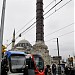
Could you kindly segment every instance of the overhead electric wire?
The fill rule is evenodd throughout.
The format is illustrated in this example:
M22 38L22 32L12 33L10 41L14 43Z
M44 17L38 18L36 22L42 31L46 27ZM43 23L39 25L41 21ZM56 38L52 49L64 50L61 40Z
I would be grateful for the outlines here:
M45 9L51 5L55 0L54 0L48 4L44 9Z
M71 24L65 26L55 31L50 33L45 36L46 37L55 33L61 30L73 25L75 23L71 23ZM33 29L35 27L34 25ZM31 29L32 29L32 28L31 27Z
M18 33L26 26L36 18L36 16L34 17L27 23L20 29L15 33L17 34ZM54 0L48 4L44 9L44 10L52 4L55 0ZM12 37L11 36L11 38L12 38Z
M71 32L66 33L59 36L56 37L61 37L72 33L75 32L75 31L71 31ZM52 40L56 39L58 38L54 38L50 39L44 42L48 42Z
M45 18L46 19L47 18L60 9L71 1L73 0L71 0L69 1L65 4L59 8L54 12L50 15ZM44 16L45 15L57 5L62 1L63 0L60 1L55 5L48 11L42 16ZM24 32L34 25L37 21L35 22L31 25L25 30L21 33L20 34L24 33ZM18 35L17 39L19 37Z
M46 37L55 33L61 30L73 25L75 23L72 23L59 29L51 33L46 35L45 37ZM57 38L53 38L49 40L48 41L55 39ZM74 31L67 33L66 34L72 33ZM64 34L60 36L66 35ZM60 37L59 35L58 37ZM47 41L46 40L46 42L47 42Z
M72 33L75 31L71 31L71 32L66 33L59 36L56 37L61 37ZM58 39L57 38L53 38L44 42L48 42L54 39Z
M26 24L19 30L16 32L16 34L20 31L31 22L36 18L36 16L34 17ZM56 0L54 0L48 4L44 9L44 10L54 2Z
M71 1L73 0L71 0L69 1L62 6L52 13L45 18L45 19L51 16L52 15L57 11L63 7ZM27 23L24 27L28 24L29 24L29 22L31 22L35 17L33 19ZM17 32L18 33L21 29ZM50 5L52 2L49 4ZM45 12L45 14L46 14L46 13ZM30 27L29 26L29 28L30 28ZM26 30L27 30L27 29L26 28Z
M62 0L59 1L59 2L55 4L52 8L47 11L43 16L47 14L49 12L60 3L61 3Z
M39 20L41 19L39 19L36 21L23 31L20 33L21 35L31 27ZM57 5L63 0L60 0L57 4L53 6L50 10L46 12L43 16L45 15ZM18 35L17 39L19 37Z
M17 31L15 35L18 33L26 26L31 22L32 22L35 17L33 18L27 23L20 29ZM11 36L10 40L12 38Z
M46 35L45 37L46 37L53 34L54 33L55 33L63 29L73 25L75 23L72 23L59 29L51 33Z
M66 33L59 36L57 37L59 37L69 34L75 32L73 31Z
M34 25L29 31L35 27ZM27 32L28 32L28 31L27 30Z
M57 9L52 13L45 18L45 19L49 17L55 13L55 12L59 10L70 2L73 0L70 0L63 5Z
M19 30L16 32L16 34L20 31L31 22L34 21L32 20L36 18L35 17L33 18L26 24Z
M61 0L49 10L42 16L46 15L49 11L50 11L62 1L63 0ZM22 34L23 33L31 27L38 21L41 19L39 19L32 24L26 29L20 34Z
M45 18L45 19L52 15L53 14L60 9L66 5L71 1L73 0L69 0L69 1L65 3L65 4L60 7L55 11L51 14ZM45 37L54 33L61 30L74 24L75 23L72 23L62 28L60 28L60 29L53 32L45 36ZM69 34L75 32L73 31L69 32L65 34L61 34L63 35L57 36L59 37ZM56 38L52 38L52 39L45 41L45 42L53 40L54 39L58 39Z
M52 15L57 11L66 5L71 1L73 0L71 0L67 2L56 10L45 18L46 19ZM33 28L34 28L34 27L33 26Z
M44 42L48 42L57 38L53 38L51 39L50 39Z

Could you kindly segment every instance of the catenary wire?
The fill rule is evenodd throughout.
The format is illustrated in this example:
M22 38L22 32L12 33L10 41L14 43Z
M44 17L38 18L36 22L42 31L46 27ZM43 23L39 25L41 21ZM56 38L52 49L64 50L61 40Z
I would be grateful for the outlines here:
M66 33L59 36L56 37L61 37L72 33L75 31L71 31L71 32ZM57 38L53 38L44 42L48 42L54 39L58 39Z
M45 37L47 37L48 36L61 30L73 25L75 23L72 23L68 25L57 30L51 33L46 35Z
M65 4L60 7L55 11L49 15L44 19L46 19L52 15L57 11L66 5L71 1L73 0L71 0L65 3ZM73 22L71 25L74 24ZM69 24L69 26L70 26L70 25ZM33 28L34 28L34 27L33 26ZM54 32L53 31L53 33L54 33ZM51 34L52 34L52 33L51 32Z
M62 0L59 1L59 2L55 4L52 8L47 11L43 16L45 15L58 5L58 4L62 2Z
M45 19L49 17L54 14L54 13L62 8L70 2L73 0L70 0L63 5L57 9L52 13L45 18Z
M54 12L50 15L45 18L45 19L52 15L54 13L67 4L71 1L73 0L68 1L66 4L65 4L59 8ZM25 30L21 33L23 33L36 23L35 21L34 23ZM49 11L44 14L45 15L53 8L55 7L53 6ZM62 0L58 2L55 6L61 2ZM17 36L17 38L18 38L18 37Z
M48 35L54 34L54 33L66 28L73 25L75 23L70 23L72 24L66 25L66 26L59 29L51 33L46 35L45 37L50 36ZM57 37L60 37L70 33L75 32L73 31L66 33L59 36ZM57 38L51 38L53 39L49 39L52 40ZM45 42L47 42L46 40ZM48 41L49 41L49 40L48 39ZM34 42L34 41L33 40L33 42Z
M48 8L55 0L54 0L48 4L44 9Z
M50 11L62 1L63 0L61 0L49 10L43 15L44 16L48 13L50 12L48 11ZM26 31L31 27L39 20L41 19L38 19L37 21L30 25L27 29L20 33L21 34L25 32Z
M45 18L45 19L49 17L55 13L57 11L66 5L71 1L73 0L71 0L67 2L63 5L57 9L52 13ZM27 23L24 27L30 23L35 17ZM26 29L25 31L30 28L34 23L35 25L35 21L31 26ZM17 32L18 33L21 29ZM48 7L47 5L46 9ZM44 16L46 14L45 12ZM50 2L50 4L51 4L51 3ZM23 30L23 32L24 32L24 31Z
M20 29L17 31L15 35L21 31L23 28L24 30L25 25L26 26L36 18L36 16L34 17L28 22ZM44 10L52 4L55 0L54 0L48 4L44 9ZM10 40L12 38L11 36Z

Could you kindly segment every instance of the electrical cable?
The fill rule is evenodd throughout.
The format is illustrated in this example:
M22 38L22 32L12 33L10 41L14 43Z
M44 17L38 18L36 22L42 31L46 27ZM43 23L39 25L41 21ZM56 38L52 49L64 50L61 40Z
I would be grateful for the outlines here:
M36 18L36 16L34 17L26 24L20 29L15 33L17 34L18 33L26 26ZM54 0L48 4L44 9L44 10L54 2L56 0ZM12 38L12 37L11 36L11 38Z
M60 3L61 3L62 0L59 1L59 2L55 4L52 8L47 11L43 16L47 14L49 12Z
M26 29L21 33L19 34L22 34L35 24L38 20L40 20L39 18L37 21L32 24ZM63 0L61 0L49 10L42 16L44 16L45 15L56 6Z
M52 13L45 18L45 19L49 17L55 13L55 12L59 10L70 2L73 0L70 0L63 5L57 9Z
M75 23L72 23L68 25L57 30L51 33L46 35L45 37L46 37L55 33L61 30L73 25ZM58 37L64 36L62 35L66 35L64 34L59 36ZM74 31L71 32L65 34L67 34L74 32ZM57 38L51 38L53 39L49 39L52 40ZM47 42L46 40L45 42ZM48 39L48 41L49 41L49 40Z
M71 0L67 2L56 10L48 16L44 19L46 19L52 15L57 11L63 7L71 1L73 0ZM56 31L56 32L64 28L64 27L60 29ZM74 23L71 24L67 26L70 26L74 24ZM55 31L51 33L49 34L55 33ZM66 25L65 28L67 27ZM33 26L33 28L34 28L34 27Z
M55 5L48 11L42 16L44 16L45 15L57 5L62 1L63 0L60 1ZM54 12L52 14L54 13L67 4L71 1L73 0L71 0L69 1L65 4L59 8ZM24 32L34 25L37 21L35 22L25 30L21 33L20 34L24 33ZM50 15L45 18L45 19L49 17ZM18 38L18 37L17 36L17 38Z
M68 25L57 30L51 33L46 35L45 37L46 37L53 34L54 33L55 33L63 29L73 25L75 23L72 23Z
M71 32L66 33L59 36L57 37L61 37L72 33L75 31L71 31ZM48 42L54 39L58 39L57 38L53 38L44 42Z
M55 0L54 0L48 4L44 9L45 9L51 5Z

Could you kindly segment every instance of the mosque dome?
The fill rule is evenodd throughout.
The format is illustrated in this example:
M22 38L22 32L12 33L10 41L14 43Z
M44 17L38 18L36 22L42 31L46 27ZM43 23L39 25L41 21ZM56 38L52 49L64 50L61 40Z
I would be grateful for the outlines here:
M21 40L17 43L26 43L30 44L27 40L23 39L24 40Z
M30 51L32 49L32 45L29 43L30 42L24 39L22 40L20 40L15 46L16 49L21 50L25 52Z

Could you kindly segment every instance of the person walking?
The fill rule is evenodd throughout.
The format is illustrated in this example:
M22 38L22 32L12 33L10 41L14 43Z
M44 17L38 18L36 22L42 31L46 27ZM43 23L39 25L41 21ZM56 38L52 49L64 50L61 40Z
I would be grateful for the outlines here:
M45 71L45 75L47 75L48 69L46 64Z
M53 75L56 75L56 66L53 62L52 69L52 71Z
M51 75L51 70L50 65L46 65L45 71L45 75Z
M68 67L66 65L65 70L65 74L68 75Z
M51 75L51 70L50 65L47 65L48 70L47 75Z

